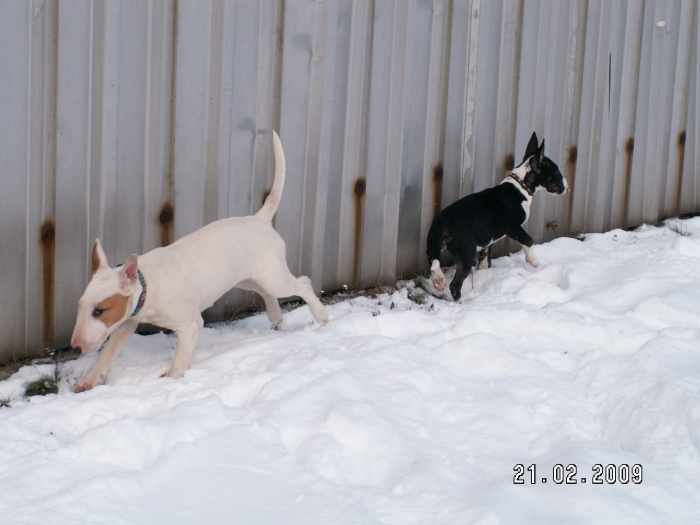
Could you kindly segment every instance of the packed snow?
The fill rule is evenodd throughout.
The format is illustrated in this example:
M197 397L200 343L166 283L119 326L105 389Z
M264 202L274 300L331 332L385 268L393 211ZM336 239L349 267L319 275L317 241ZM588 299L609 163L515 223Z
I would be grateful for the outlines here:
M622 524L700 524L700 218L636 230L587 235L583 240L560 238L535 247L539 268L526 266L522 252L499 259L464 282L462 305L436 292L425 279L400 282L392 292L349 298L329 306L330 322L325 328L315 325L305 305L286 314L282 330L274 332L264 314L203 330L192 367L181 380L159 377L168 367L177 338L173 335L136 336L110 370L105 385L77 395L71 386L94 363L95 355L62 364L59 394L24 398L24 386L42 373L53 374L53 365L28 365L0 384L0 397L11 405L0 410L0 523L211 524Z

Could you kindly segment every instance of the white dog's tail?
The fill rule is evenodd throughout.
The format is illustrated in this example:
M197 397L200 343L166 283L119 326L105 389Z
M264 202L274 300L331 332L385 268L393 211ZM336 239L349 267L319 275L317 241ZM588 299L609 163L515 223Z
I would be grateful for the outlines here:
M256 215L271 221L275 214L279 205L284 185L286 168L284 153L281 142L276 132L273 129L273 146L275 162L275 168L273 185L269 194L266 198L263 205Z

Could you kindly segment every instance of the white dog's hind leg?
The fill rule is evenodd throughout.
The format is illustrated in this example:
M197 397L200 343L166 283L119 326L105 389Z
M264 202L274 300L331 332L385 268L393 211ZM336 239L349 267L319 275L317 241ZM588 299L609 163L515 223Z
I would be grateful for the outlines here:
M312 315L317 322L322 325L326 325L328 321L328 316L325 308L316 295L314 291L309 278L305 276L295 278L291 273L286 266L282 267L280 266L274 270L268 269L264 281L256 283L256 286L261 289L261 294L264 299L266 294L272 297L277 298L295 296L301 297L308 305Z
M264 272L258 272L253 285L249 282L244 283L244 287L258 291L264 298L266 294L276 298L295 296L301 297L308 305L312 315L319 324L326 325L328 321L328 316L323 305L315 294L309 278L305 276L295 277L288 268L286 261L284 240L275 233L270 237L269 250L262 260L258 261L258 265L265 268Z
M275 329L281 325L283 320L283 316L279 302L277 298L273 296L262 291L257 292L261 295L265 303L266 311L268 317L272 325Z
M283 322L283 314L277 297L266 292L255 282L251 280L246 280L238 284L238 287L242 289L252 291L260 295L264 301L266 309L266 313L272 325L276 330Z
M171 367L167 375L176 379L182 377L191 364L193 354L199 334L203 326L203 319L199 314L194 321L189 325L175 330L178 336L178 343Z
M305 276L301 276L296 279L297 287L297 291L294 295L299 295L307 304L315 320L321 325L326 325L328 322L328 316L325 308L316 295L314 291L309 278Z
M130 319L126 321L113 332L102 350L97 361L86 375L77 382L74 388L76 392L82 392L90 389L104 381L106 374L112 363L121 352L134 332L139 323Z

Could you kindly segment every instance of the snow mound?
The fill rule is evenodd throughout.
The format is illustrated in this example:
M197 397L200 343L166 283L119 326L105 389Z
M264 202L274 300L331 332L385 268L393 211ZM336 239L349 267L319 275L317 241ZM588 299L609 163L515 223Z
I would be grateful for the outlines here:
M394 293L350 299L328 307L331 320L327 327L315 326L305 305L286 315L282 331L273 331L264 315L203 330L192 367L181 380L159 378L173 356L176 335L136 336L111 369L105 385L77 395L71 385L93 364L95 355L62 365L60 393L39 398L22 398L24 384L54 370L48 365L27 366L0 384L0 397L11 404L0 410L0 523L99 523L428 524L590 523L697 524L700 512L700 353L700 279L695 272L700 258L700 218L667 226L589 235L583 240L561 238L535 248L540 268L526 266L522 252L500 259L465 281L461 305L433 291L425 278L400 283Z

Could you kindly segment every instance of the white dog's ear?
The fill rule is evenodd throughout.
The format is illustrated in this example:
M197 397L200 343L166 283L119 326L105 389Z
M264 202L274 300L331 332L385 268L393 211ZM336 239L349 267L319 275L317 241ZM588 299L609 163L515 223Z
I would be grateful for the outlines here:
M99 239L97 239L94 245L92 252L92 275L94 276L100 269L109 267L106 256L101 246Z
M121 293L125 295L130 295L132 287L136 282L138 278L138 264L137 255L131 254L127 259L121 268L120 275L120 285Z

